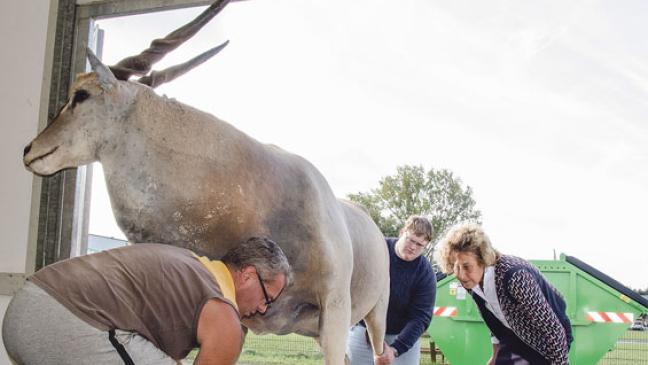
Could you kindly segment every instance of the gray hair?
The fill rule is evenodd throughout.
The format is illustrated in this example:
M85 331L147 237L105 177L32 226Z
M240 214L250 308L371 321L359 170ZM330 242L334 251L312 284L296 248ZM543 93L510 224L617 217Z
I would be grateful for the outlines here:
M292 271L289 262L282 249L273 241L267 238L261 237L252 237L246 241L237 245L226 253L221 261L227 265L231 265L237 269L241 269L248 266L252 266L256 268L257 272L261 277L263 281L272 280L279 274L284 274L286 281L285 286L288 286L292 279Z

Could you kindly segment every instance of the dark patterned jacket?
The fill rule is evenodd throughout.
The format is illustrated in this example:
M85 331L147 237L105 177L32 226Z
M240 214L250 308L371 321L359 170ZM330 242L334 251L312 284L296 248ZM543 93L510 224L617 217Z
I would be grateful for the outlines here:
M514 256L502 255L495 265L495 286L501 309L514 334L525 346L518 347L520 352L525 352L524 348L535 350L536 354L529 354L529 358L535 357L539 354L550 363L561 365L568 364L568 354L570 345L573 339L570 322L566 314L566 305L561 295L544 277L538 269L525 260ZM483 312L488 310L478 303L482 315L493 333L497 338L497 332L507 331L498 319L497 323L493 323L494 316Z

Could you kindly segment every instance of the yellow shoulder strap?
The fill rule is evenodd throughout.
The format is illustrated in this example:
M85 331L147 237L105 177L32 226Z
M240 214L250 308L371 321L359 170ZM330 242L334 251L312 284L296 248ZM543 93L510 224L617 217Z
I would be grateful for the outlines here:
M214 277L219 286L220 287L224 297L234 305L238 312L238 306L236 300L235 289L233 279L226 265L222 262L218 260L210 260L206 257L196 255L194 252L194 255L210 272Z

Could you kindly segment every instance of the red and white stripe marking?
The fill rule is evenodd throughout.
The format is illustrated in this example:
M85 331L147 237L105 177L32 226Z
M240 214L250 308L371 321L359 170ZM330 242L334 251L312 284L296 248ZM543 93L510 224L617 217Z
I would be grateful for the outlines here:
M434 316L441 317L453 317L457 315L457 311L456 307L434 307Z
M595 322L618 323L628 323L628 324L633 322L633 313L606 312L591 312L587 311L587 316L589 320Z

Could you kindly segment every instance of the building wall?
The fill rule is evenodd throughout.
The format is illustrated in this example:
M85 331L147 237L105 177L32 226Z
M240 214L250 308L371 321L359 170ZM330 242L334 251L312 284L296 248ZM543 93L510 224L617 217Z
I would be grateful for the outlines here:
M12 297L6 296L4 296L0 295L0 328L1 326L3 317L8 305L11 298ZM0 340L0 365L11 365L11 362L9 360L4 347L4 345ZM1 335L0 333L0 337L1 339Z
M52 45L53 41L49 35L54 33L56 1L38 0L31 1L17 0L2 0L0 6L0 46L3 51L0 57L0 109L3 113L1 128L4 141L0 145L0 167L3 177L0 184L0 199L3 208L0 213L0 273L23 273L33 271L37 226L38 198L40 194L38 179L24 169L21 159L24 147L36 134L40 126L46 123ZM5 290L0 297L0 322L10 298ZM0 365L10 364L3 346L0 341Z
M23 149L46 124L58 0L1 0L0 5L0 46L2 50L0 58L0 108L3 112L0 127L4 141L0 145L0 167L3 177L0 181L0 200L3 208L0 213L0 306L0 326L14 287L18 287L6 279L12 274L30 274L34 270L40 196L40 179L24 169L22 162ZM142 12L149 8L176 7L209 2L197 0L133 0L116 7L130 7ZM11 365L1 340L0 341L0 365ZM83 5L102 1L92 0L77 0L76 4Z
M41 101L44 92L43 81L49 78L45 73L46 48L50 3L42 0L35 1L7 0L0 3L0 32L3 36L0 41L3 56L0 59L0 77L3 81L0 91L0 107L3 112L2 131L5 138L0 147L0 164L4 177L0 191L0 199L3 203L4 208L1 214L0 229L3 233L0 239L0 272L24 272L27 258L26 244L30 238L31 203L34 178L23 166L21 157L25 146L37 133L42 116L46 115L47 101Z

